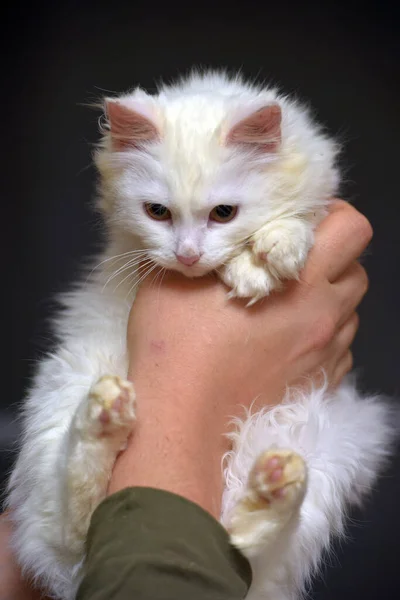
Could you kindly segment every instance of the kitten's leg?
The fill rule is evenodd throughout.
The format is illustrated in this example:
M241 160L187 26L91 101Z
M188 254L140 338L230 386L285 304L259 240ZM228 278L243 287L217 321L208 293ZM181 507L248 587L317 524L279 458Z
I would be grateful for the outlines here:
M247 599L293 600L302 596L306 583L319 566L324 550L328 549L332 537L343 534L347 509L349 505L359 504L362 499L372 488L378 475L387 461L393 441L397 435L397 423L392 409L377 397L361 397L350 382L346 382L330 394L325 388L314 389L309 395L290 395L286 400L263 415L254 415L238 433L227 475L228 489L224 499L222 522L228 530L232 504L235 498L241 497L247 470L259 453L263 440L268 439L272 445L289 447L304 456L307 466L307 491L298 511L299 518L293 513L294 518L287 522L287 526L279 530L272 548L266 535L265 552L261 544L257 553L245 552L251 560L253 572L253 583Z
M64 508L67 512L64 531L65 541L71 551L82 552L81 545L86 536L92 512L105 496L108 483L117 454L124 447L133 427L135 419L135 396L132 383L115 376L104 376L92 387L89 394L80 404L70 427L67 452L64 458L66 503Z
M231 536L232 543L250 558L262 551L266 552L271 545L275 543L280 533L289 520L298 510L304 497L306 486L306 468L303 459L297 454L289 450L273 449L265 452L258 457L249 476L247 487L244 495L235 507L229 521L229 532Z
M249 243L249 247L245 248L240 254L232 259L220 272L221 278L231 288L230 297L238 297L251 298L249 305L266 296L274 290L280 290L283 279L295 279L304 265L309 251L313 243L313 224L305 219L295 218L287 218L276 220L266 225L254 234Z

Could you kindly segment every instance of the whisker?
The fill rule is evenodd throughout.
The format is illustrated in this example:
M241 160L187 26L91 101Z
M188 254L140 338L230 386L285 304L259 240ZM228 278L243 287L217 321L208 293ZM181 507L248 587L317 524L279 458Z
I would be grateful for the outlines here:
M140 286L139 285L154 269L158 267L159 266L155 263L154 262L153 266L149 265L148 268L141 273L140 277L136 283L137 286Z
M140 278L139 279L136 283L137 286L158 266L155 262L154 265L149 267L144 273L142 273Z
M125 282L125 279L128 283L131 278L133 278L134 279L137 275L137 271L135 270L128 274L124 280ZM119 287L120 284L119 283L117 287ZM115 289L117 289L116 287Z
M127 268L135 265L138 264L143 261L143 257L133 257L133 258L129 260L123 265L117 269L111 277L113 277L121 272Z
M141 249L139 250L130 250L126 252L109 257L100 262L95 268L111 260L115 259L129 255L134 255L146 253L151 249Z
M162 267L155 275L152 280L151 285L156 285L158 277L159 277L164 270L166 268Z
M153 262L154 262L153 260L149 258L149 259L145 261L137 268L136 272L139 274L144 271L146 267L147 267ZM156 264L155 262L154 264Z
M115 292L122 283L132 275L137 273L140 272L140 268L138 269L134 269L132 268L131 272L119 282L115 288L114 287L113 293L115 293ZM152 262L151 259L148 259L147 264L150 262ZM144 264L143 266L145 266Z
M129 290L127 295L125 299L126 300L134 289L136 288L134 287L138 287L142 280L146 278L158 265L154 262L153 266L148 267L147 269L142 275L139 279L139 280L134 282L134 283Z
M161 272L162 274L159 284L158 289L158 296L157 301L159 301L159 296L162 283L166 273L167 273L167 270L164 266Z
M132 268L132 269L138 264L143 261L143 257L134 257L134 258L130 260L110 275L110 276L105 283L102 291L104 291L105 287L117 276L127 269ZM152 259L146 259L145 263L150 260Z
M126 256L128 255L132 255L145 254L149 251L149 249L145 249L143 250L133 250L125 252L121 254L115 255L111 257L107 258L103 260L94 267L92 269L90 272L88 277L97 269L102 265L110 261L115 260L121 259Z

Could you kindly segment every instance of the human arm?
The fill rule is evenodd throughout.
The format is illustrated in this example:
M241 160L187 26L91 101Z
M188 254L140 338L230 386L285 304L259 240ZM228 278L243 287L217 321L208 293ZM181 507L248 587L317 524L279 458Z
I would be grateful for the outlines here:
M228 536L208 514L219 516L222 482L220 463L223 454L228 448L229 417L239 415L258 396L258 407L279 402L286 385L308 385L310 377L317 380L322 365L332 385L336 385L351 367L352 360L349 348L358 326L355 309L367 289L365 270L354 262L370 239L371 231L368 223L349 207L339 203L317 235L316 246L299 283L289 284L285 293L270 298L256 309L245 309L240 302L227 304L224 287L214 278L188 282L175 274L167 275L160 290L153 290L150 279L140 290L130 322L127 341L131 352L131 375L138 393L138 425L129 447L116 465L109 492L120 490L100 506L89 533L89 553L86 576L78 600L89 600L101 589L105 598L111 597L110 576L101 566L105 564L103 547L109 560L120 561L117 545L122 541L128 552L120 562L120 573L127 564L143 566L143 555L147 556L144 571L135 572L129 581L121 580L115 598L127 598L132 589L139 598L235 599L243 598L249 586L249 572L236 550L230 546ZM122 498L134 501L128 520L133 527L131 531L107 532L108 509ZM153 496L152 514L147 505L141 507L146 518L146 539L142 539L137 498ZM165 495L177 508L165 518ZM174 552L173 569L168 568L172 548ZM102 530L108 543L100 543ZM197 503L199 511L191 512ZM142 550L151 547L151 553Z

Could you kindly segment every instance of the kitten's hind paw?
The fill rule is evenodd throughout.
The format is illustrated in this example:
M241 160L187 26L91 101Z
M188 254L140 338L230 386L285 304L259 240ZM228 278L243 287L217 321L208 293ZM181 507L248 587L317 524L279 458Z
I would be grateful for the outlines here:
M299 505L304 496L306 485L306 467L303 459L297 454L289 450L274 449L264 452L256 461L249 476L248 484L249 492L249 509L254 510L272 508L278 510L287 510Z
M133 385L131 382L123 380L117 376L103 376L90 390L86 409L80 420L80 429L89 436L98 438L101 437L117 437L126 439L133 427L135 419L135 394Z
M227 526L233 544L237 547L249 558L259 553L262 548L266 549L277 541L282 530L291 517L300 506L306 492L306 467L303 459L297 454L289 450L272 449L265 452L258 457L250 473L246 489L242 497L233 509L228 521Z

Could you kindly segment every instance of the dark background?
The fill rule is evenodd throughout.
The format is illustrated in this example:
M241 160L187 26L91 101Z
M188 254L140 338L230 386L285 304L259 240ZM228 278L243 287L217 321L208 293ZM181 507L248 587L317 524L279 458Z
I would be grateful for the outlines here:
M155 2L127 3L57 2L14 6L11 20L2 24L3 54L9 74L2 125L5 129L6 179L11 178L3 199L12 215L2 221L3 263L12 266L13 284L12 317L4 324L12 329L12 385L0 400L0 475L3 482L14 457L11 449L19 431L14 416L37 359L52 346L47 318L53 309L55 293L63 290L74 277L82 258L99 245L99 224L89 208L94 192L95 173L91 163L91 146L97 139L97 114L80 105L110 91L122 92L138 83L151 90L160 78L168 79L196 65L241 69L245 75L270 80L311 103L321 121L344 142L343 165L346 175L342 194L368 216L376 233L365 261L371 280L370 292L360 308L361 326L354 348L356 366L360 368L363 388L400 396L399 362L400 248L399 148L400 142L398 80L399 53L397 16L389 3L372 1L358 4L334 2L300 3L247 1L234 5L204 2L178 8L170 2L158 6ZM398 457L362 513L353 513L348 540L335 548L322 577L313 586L314 599L373 599L398 597L400 586L400 478Z

